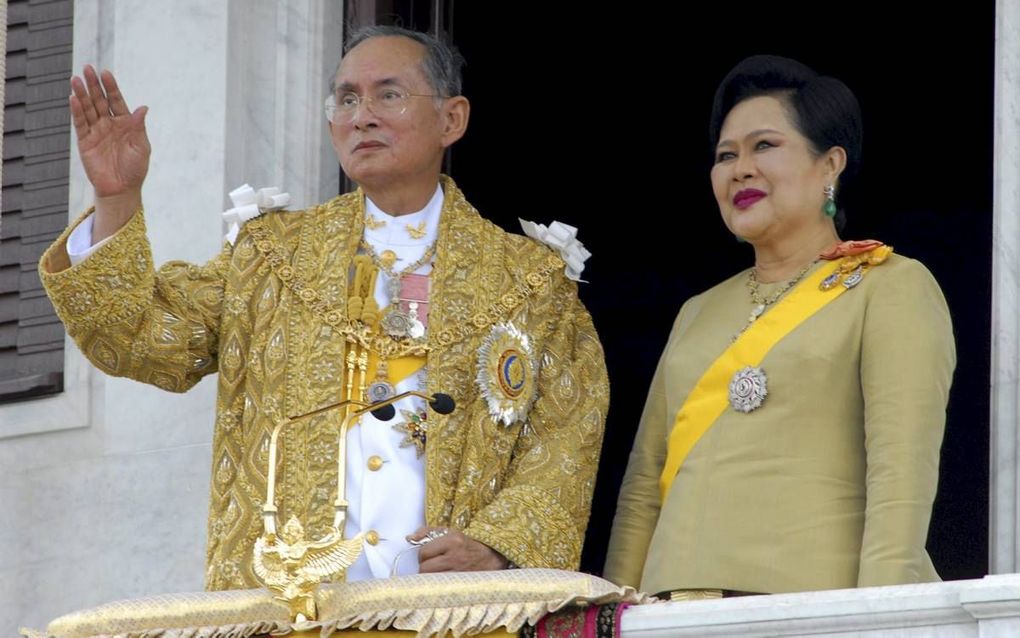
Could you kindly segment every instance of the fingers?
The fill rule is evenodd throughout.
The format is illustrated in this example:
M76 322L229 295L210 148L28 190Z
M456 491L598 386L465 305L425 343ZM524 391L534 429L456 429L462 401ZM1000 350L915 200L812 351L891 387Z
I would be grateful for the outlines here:
M416 544L423 543L428 543L444 536L451 532L457 533L456 530L452 530L444 527L437 527L423 526L405 538L409 541Z
M446 554L452 550L457 544L457 530L424 526L406 537L408 541L420 548L418 553L419 571L425 573L447 571L452 570L452 564Z
M72 93L79 101L82 114L88 124L92 126L99 118L109 115L117 116L130 115L131 111L128 106L113 74L109 70L105 70L98 74L92 65L86 65L83 70L83 77L75 76L71 78Z
M99 117L92 100L87 91L84 83L79 77L75 76L71 80L72 94L76 97L86 124L90 127L98 121Z
M438 556L423 560L420 559L419 568L419 573L436 573L441 572L456 571L454 566L445 553Z
M463 544L463 534L457 530L447 528L426 527L418 529L413 535L408 537L409 542L420 543L421 549L419 553L419 565L422 565L452 551ZM447 565L444 569L450 569Z
M101 81L107 97L111 113L115 116L129 114L130 110L124 99L114 76L109 70L104 70L100 76Z
M147 114L148 110L148 106L142 106L135 110L130 116L132 122L136 127L144 129L145 118Z
M419 553L419 563L424 564L427 560L433 559L449 552L461 545L460 539L456 535L452 534L451 535L438 538L421 546Z
M110 112L110 107L105 92L102 87L95 69L92 65L85 65L83 72L86 86L91 97L96 111L99 117L106 117Z
M144 122L148 107L140 107L132 113L127 104L112 72L105 70L98 74L92 65L86 65L83 70L83 77L75 76L71 78L72 95L69 99L69 106L76 133L79 140L85 137L100 119L110 116L130 116L132 122L136 127L144 129Z
M459 566L464 560L463 552L464 536L455 530L446 535L435 539L421 546L419 553L419 572L424 573L433 573L459 570Z
M89 126L86 120L81 102L76 95L71 95L69 99L69 106L73 124L78 140L80 141L89 133Z

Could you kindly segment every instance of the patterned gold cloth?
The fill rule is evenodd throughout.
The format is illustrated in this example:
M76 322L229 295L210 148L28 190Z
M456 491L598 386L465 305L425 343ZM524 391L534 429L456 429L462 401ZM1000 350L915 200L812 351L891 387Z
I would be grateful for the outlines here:
M181 393L207 374L219 371L208 534L206 586L211 589L240 589L259 585L251 567L252 547L262 528L259 514L264 496L270 431L277 420L336 402L350 323L344 319L350 265L363 231L364 198L360 190L302 212L271 213L245 226L234 244L204 266L171 261L155 272L141 212L83 263L68 268L65 231L39 262L42 279L58 313L85 356L107 374L128 377ZM577 297L576 285L564 277L562 262L543 246L525 237L509 234L479 216L450 179L443 178L444 201L431 284L427 391L452 394L458 407L449 417L431 415L426 461L426 520L429 525L455 527L497 550L519 566L569 569L577 567L588 516L608 400L608 385L602 350L589 316ZM280 440L279 521L298 514L311 537L322 537L331 522L336 476L336 413L326 413L284 433ZM530 337L537 362L537 398L525 421L506 426L494 419L476 381L479 347L496 324L507 321ZM255 242L253 228L264 237Z
M295 630L325 636L343 629L375 630L398 629L422 636L445 635L459 636L493 632L496 636L519 631L525 623L532 625L547 614L575 605L651 602L655 599L588 574L546 569L505 570L507 571L422 574L392 579L379 579L321 586L316 595L321 621L290 624L286 607L274 602L268 590L253 590L175 594L117 602L65 615L51 622L45 633L23 630L31 637L87 638L95 636L115 636L123 638L247 638L269 633L287 634Z

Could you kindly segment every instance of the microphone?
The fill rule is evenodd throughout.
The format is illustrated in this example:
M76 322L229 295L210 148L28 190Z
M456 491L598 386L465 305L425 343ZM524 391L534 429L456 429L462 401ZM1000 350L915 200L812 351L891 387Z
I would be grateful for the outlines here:
M437 393L427 400L432 410L441 415L447 415L453 412L456 406L454 399L449 394ZM395 410L392 404L387 403L371 410L371 414L377 419L381 421L388 421L395 417Z
M450 395L442 393L435 393L428 402L433 410L440 415L447 415L453 412L456 406L454 399Z
M408 391L370 404L359 410L354 414L362 414L366 412L371 412L372 416L381 421L388 421L394 418L395 412L394 403L408 396L417 396L426 400L433 411L441 415L447 415L453 412L456 406L454 399L450 395L443 393L435 393L430 397L420 392L414 391Z
M395 409L392 404L386 404L371 410L371 413L373 417L381 421L388 421L395 417Z

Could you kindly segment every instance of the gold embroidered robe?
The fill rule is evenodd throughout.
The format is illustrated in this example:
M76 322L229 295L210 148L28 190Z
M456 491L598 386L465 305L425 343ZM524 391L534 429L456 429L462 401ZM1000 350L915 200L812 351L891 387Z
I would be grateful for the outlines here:
M363 232L364 198L359 190L305 211L269 213L259 220L279 254L286 255L290 285L283 282L245 227L234 244L203 266L173 261L154 271L142 213L137 213L119 233L82 263L70 268L64 244L74 225L62 234L39 262L42 279L58 313L83 353L104 373L131 378L175 392L184 392L205 375L219 371L209 516L206 585L211 589L259 587L251 566L252 545L262 530L260 511L264 498L269 435L276 420L339 401L346 336L299 297L302 284L343 315L350 265ZM458 407L449 417L431 414L426 466L426 520L429 525L455 527L497 550L519 566L576 569L587 523L608 402L608 382L600 342L573 283L564 277L562 261L533 240L505 232L478 215L450 179L444 178L445 195L431 286L427 391L449 393ZM311 536L321 536L331 523L336 481L336 432L339 420L335 412L311 419L281 436L277 497L280 522L297 513ZM478 348L493 324L509 321L531 337L538 362L537 397L526 422L505 426L493 418L476 382Z

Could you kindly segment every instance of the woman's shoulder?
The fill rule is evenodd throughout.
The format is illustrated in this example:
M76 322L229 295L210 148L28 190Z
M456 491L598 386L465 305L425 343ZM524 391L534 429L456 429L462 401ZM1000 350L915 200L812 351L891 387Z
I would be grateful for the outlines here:
M930 270L919 260L897 253L891 247L885 246L882 253L870 259L865 258L859 266L852 268L841 268L848 274L840 275L842 284L851 289L845 299L857 301L853 305L859 305L870 319L885 317L891 318L913 316L949 316L948 306L944 294Z
M819 256L824 260L838 262L838 269L822 283L823 291L841 284L849 289L862 284L865 289L879 291L898 288L903 286L918 285L938 287L930 271L919 261L897 253L893 247L876 240L853 240L840 242L824 252Z
M870 281L870 288L876 293L894 294L905 289L927 289L940 290L938 284L930 270L919 260L893 252L879 265L870 267L865 279Z

